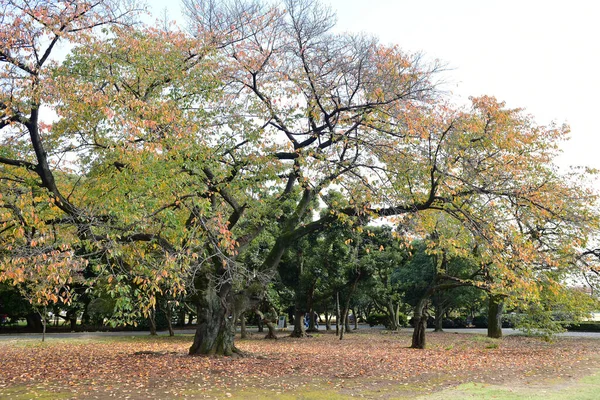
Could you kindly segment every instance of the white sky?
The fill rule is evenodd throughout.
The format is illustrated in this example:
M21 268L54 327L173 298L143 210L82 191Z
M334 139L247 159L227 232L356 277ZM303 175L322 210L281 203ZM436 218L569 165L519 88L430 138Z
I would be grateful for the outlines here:
M598 21L600 6L594 1L516 0L323 0L338 12L337 30L375 34L385 44L397 44L406 51L423 53L430 59L440 59L451 68L444 77L449 84L446 88L462 99L483 94L490 95L507 102L508 107L524 107L541 125L552 121L570 124L572 140L562 146L564 153L560 161L562 165L582 165L600 168L600 156L595 156L600 149L600 136L597 118L600 114L600 74L600 25ZM181 22L179 1L175 0L148 0L155 14L161 16L166 7L170 18Z

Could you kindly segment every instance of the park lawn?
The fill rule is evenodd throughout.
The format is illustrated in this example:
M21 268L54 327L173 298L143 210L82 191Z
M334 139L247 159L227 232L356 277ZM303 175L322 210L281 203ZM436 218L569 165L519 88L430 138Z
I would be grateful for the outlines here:
M507 337L501 340L489 339L479 335L445 333L428 335L428 347L424 350L409 349L410 330L398 333L372 332L366 331L347 335L342 342L332 334L321 333L307 339L295 339L283 336L278 340L265 340L258 334L236 343L248 356L236 359L228 358L191 357L186 354L192 338L186 335L171 337L118 337L63 339L50 339L44 343L30 339L0 341L0 399L108 398L157 399L182 398L297 399L342 399L350 396L387 399L425 397L456 399L466 398L521 399L597 398L600 388L600 340L562 338L550 343L537 338Z

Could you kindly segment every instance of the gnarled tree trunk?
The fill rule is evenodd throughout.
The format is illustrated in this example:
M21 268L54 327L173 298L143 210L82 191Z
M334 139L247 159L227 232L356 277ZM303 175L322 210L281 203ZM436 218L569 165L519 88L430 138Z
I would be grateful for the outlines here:
M235 328L235 321L232 315L231 284L227 283L223 283L218 292L214 289L209 288L205 289L203 297L197 306L197 317L198 321L193 343L189 350L189 355L219 355L230 356L241 352L234 346Z
M255 312L258 316L260 321L266 325L267 325L268 331L267 336L266 334L265 339L278 339L276 333L276 329L275 324L274 324L272 319L270 319L268 315L263 314L259 309L256 309ZM272 313L275 311L273 310L270 312Z

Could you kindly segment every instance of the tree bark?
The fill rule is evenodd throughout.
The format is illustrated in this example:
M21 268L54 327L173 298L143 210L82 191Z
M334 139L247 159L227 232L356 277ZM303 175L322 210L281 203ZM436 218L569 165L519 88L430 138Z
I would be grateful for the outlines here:
M151 310L148 316L149 325L150 331L150 335L155 336L157 335L156 321L155 318L156 313L155 310Z
M331 330L330 317L328 310L328 305L326 305L325 310L325 323L326 331L330 331Z
M354 316L354 330L358 330L358 313L357 315L356 310L353 306L352 311L352 312Z
M313 307L314 299L313 300L315 286L316 282L313 282L307 294L307 306L309 318L308 319L308 327L307 332L317 332L318 330L316 327L315 320L315 316Z
M399 328L399 303L396 307L393 303L391 299L390 299L386 307L389 315L390 327L391 330L398 330Z
M340 319L341 321L340 309L339 292L336 292L336 336L339 336L340 334Z
M231 306L232 302L230 298L231 292L231 283L223 283L218 292L214 289L210 287L210 282L208 286L204 291L204 296L197 305L197 317L198 321L193 343L189 350L189 355L216 355L229 356L242 353L234 346L235 328L235 322L231 316L232 312Z
M240 322L240 334L241 339L246 339L248 336L246 325L246 318L245 313L242 313L239 318Z
M424 349L426 345L426 336L425 336L427 324L427 315L425 309L427 303L427 299L425 298L420 300L415 308L414 313L413 319L414 329L412 337L412 341L411 348L420 349Z
M503 306L503 302L500 296L496 296L490 295L488 299L488 337L493 338L502 338L502 324Z
M303 321L303 314L304 314L302 310L298 308L295 309L294 318L294 329L290 335L292 337L308 337L310 336L306 333Z
M44 307L43 312L43 313L41 316L42 328L42 342L46 341L45 340L46 331L47 325L47 314L46 307Z
M173 312L172 305L170 305L168 301L166 304L165 310L169 335L171 337L175 335L172 322Z
M275 325L271 319L270 319L266 316L258 309L256 309L255 312L258 316L260 321L266 325L268 329L268 332L264 339L278 339L277 335L276 334L276 329Z

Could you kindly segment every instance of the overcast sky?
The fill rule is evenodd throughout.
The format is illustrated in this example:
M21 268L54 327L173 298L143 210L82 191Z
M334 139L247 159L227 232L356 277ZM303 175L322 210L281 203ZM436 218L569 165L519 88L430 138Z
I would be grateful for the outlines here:
M445 80L450 83L447 88L461 99L486 94L507 102L508 107L521 107L534 116L539 125L553 122L570 124L572 140L563 146L564 154L560 161L564 165L584 165L600 168L599 144L600 94L600 25L595 1L511 0L324 0L338 13L337 30L371 33L387 44L397 44L407 51L424 53L429 59L441 59L451 70L446 73ZM178 0L149 0L157 16L167 7L171 19L181 20Z

